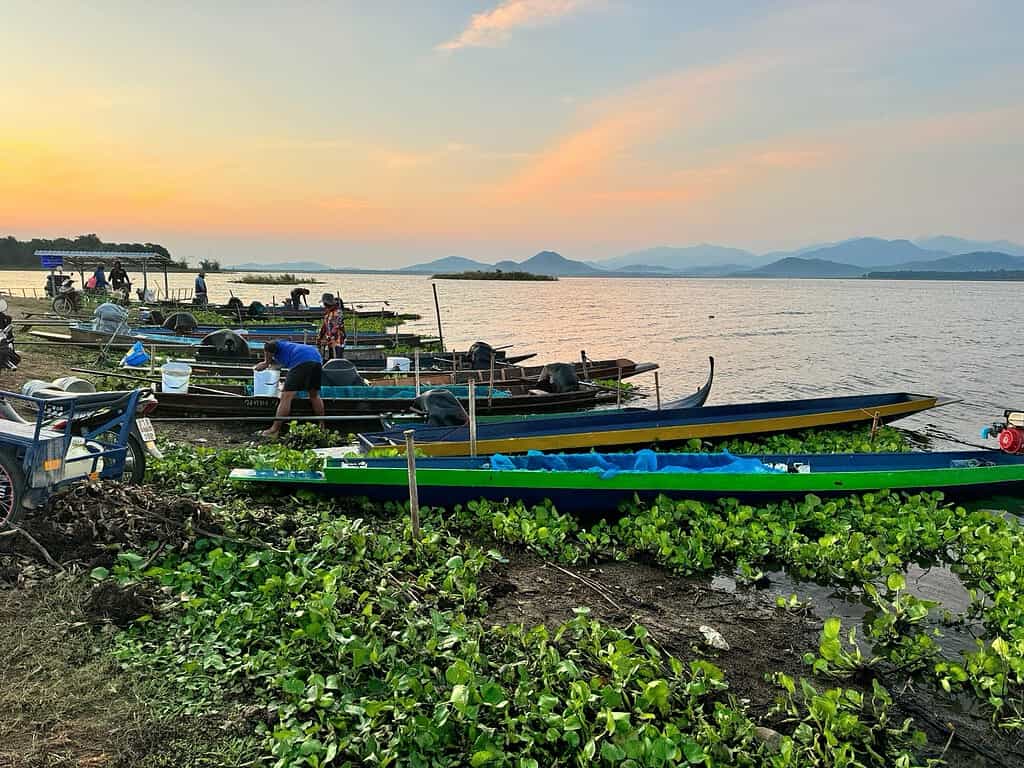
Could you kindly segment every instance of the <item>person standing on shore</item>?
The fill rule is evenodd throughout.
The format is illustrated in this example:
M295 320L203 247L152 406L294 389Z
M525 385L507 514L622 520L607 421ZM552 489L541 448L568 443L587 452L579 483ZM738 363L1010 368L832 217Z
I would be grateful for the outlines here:
M342 301L328 292L322 295L322 301L325 311L317 342L319 347L324 350L324 359L343 359L346 336L344 321L344 306Z
M325 412L324 404L320 395L323 359L318 349L314 346L280 340L266 342L264 349L264 360L255 366L254 370L259 371L271 367L284 368L288 369L276 414L276 419L272 426L260 433L262 437L273 438L279 435L286 417L290 415L293 401L298 392L303 391L307 392L314 415L323 417Z
M195 278L194 295L194 299L193 303L203 306L208 305L208 299L207 288L205 280L205 272L201 269Z

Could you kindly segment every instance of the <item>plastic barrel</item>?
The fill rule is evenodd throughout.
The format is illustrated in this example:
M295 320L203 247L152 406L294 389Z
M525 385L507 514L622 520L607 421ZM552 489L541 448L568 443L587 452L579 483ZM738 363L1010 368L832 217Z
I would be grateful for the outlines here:
M90 382L74 376L68 376L55 379L50 387L69 393L92 393L96 392L95 386Z

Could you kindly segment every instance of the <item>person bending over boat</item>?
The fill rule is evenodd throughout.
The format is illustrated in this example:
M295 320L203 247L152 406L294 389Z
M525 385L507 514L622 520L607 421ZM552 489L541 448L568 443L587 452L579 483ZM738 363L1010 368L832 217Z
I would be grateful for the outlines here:
M290 294L292 308L295 310L300 310L304 304L308 308L308 302L307 298L310 292L309 289L298 287L292 290Z
M264 347L264 360L253 368L257 371L272 367L289 369L280 398L275 421L271 427L260 433L263 437L273 438L279 435L286 417L290 415L293 400L299 391L307 391L313 413L318 416L323 416L325 412L324 404L320 395L323 360L319 351L315 346L279 340L275 340L266 343Z

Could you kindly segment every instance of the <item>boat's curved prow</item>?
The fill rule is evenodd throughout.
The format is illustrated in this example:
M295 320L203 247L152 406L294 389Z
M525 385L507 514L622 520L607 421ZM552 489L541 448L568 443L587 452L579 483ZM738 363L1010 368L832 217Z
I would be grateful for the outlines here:
M710 370L705 384L701 387L692 395L665 403L661 406L662 410L671 409L694 408L703 406L709 396L713 383L715 368L715 361L713 356L709 356L709 362Z

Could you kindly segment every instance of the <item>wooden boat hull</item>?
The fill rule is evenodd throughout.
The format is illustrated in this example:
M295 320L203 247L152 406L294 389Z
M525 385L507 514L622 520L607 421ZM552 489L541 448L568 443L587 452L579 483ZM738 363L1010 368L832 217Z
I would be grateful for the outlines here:
M418 459L416 476L420 503L447 507L483 498L494 501L521 500L529 505L551 500L560 511L589 514L612 512L635 497L648 502L661 495L677 498L715 499L729 496L751 501L780 498L869 492L941 490L951 496L984 496L1024 490L1024 458L990 450L937 453L797 455L756 457L766 464L807 464L810 472L650 472L622 471L608 478L594 471L492 470L489 456L476 459ZM321 472L285 472L269 470L232 470L231 480L312 490L338 496L363 496L382 501L408 500L408 479L405 459L327 459Z
M572 451L658 445L668 446L694 439L715 439L783 432L812 428L845 426L877 420L886 423L947 403L935 397L902 393L713 406L656 411L642 409L584 414L574 419L539 419L477 424L477 449L480 454L498 453L515 454L530 451ZM417 448L429 456L465 456L469 454L469 436L467 427L444 428L414 425ZM404 444L404 437L393 431L360 435L360 440L367 446L386 446Z
M274 416L279 402L278 397L266 397L231 394L220 395L208 394L155 392L158 403L155 416ZM485 395L477 399L477 412L483 415L556 412L584 410L609 401L608 393L593 389L585 389L577 392L554 394L518 394L507 397L495 398L489 402ZM412 413L413 398L324 398L325 414L329 416L379 416L385 414ZM313 415L308 399L296 398L293 402L292 415ZM468 403L462 399L463 407L468 408Z
M163 344L176 345L196 343L207 335L221 329L206 329L188 333L176 333L164 328L131 328L125 333L115 335L115 341L131 343L141 338L145 344L159 346ZM423 345L423 339L417 334L359 334L348 337L347 341L348 345L365 344L388 346L403 345L415 347ZM318 330L292 330L268 331L249 328L246 335L250 341L263 342L275 339L281 339L290 341L315 343ZM110 341L111 337L110 333L72 325L69 330L71 340L77 342L95 342L104 343Z

